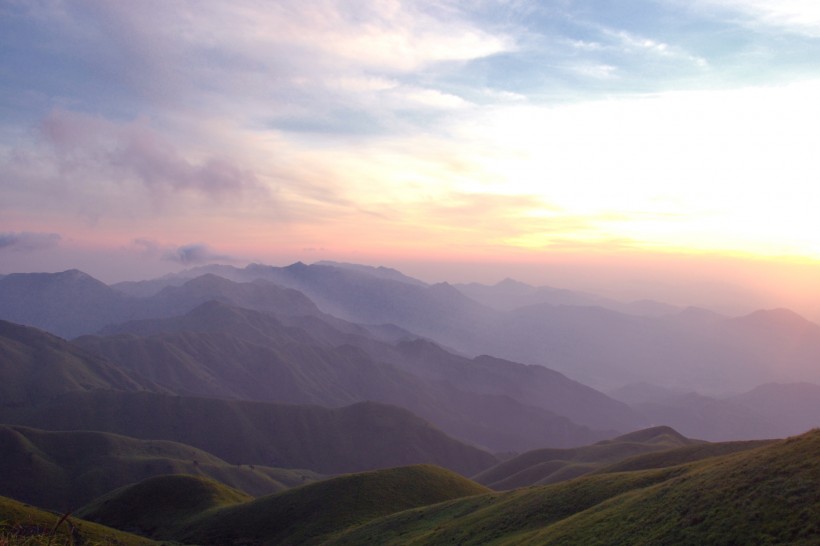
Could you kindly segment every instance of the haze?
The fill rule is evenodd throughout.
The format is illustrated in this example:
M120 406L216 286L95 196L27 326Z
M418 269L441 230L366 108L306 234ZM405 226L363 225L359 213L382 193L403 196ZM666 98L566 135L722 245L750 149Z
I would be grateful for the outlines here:
M591 291L624 299L648 298L739 313L761 307L789 307L820 321L820 293L815 284L820 256L816 207L820 76L820 10L814 2L723 1L645 2L274 2L0 2L0 273L81 269L108 282L150 277L202 263L286 263L327 259L391 266L429 281L493 283L505 278Z

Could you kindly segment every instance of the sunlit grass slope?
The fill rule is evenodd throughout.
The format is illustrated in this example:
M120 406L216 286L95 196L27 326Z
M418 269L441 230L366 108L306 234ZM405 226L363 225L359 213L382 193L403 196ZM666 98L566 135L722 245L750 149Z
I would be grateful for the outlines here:
M158 543L143 537L117 530L70 516L61 522L61 516L5 497L0 497L0 546L37 546L41 545L60 546L69 545L104 546L113 545L122 546L153 545Z
M158 477L115 492L91 504L80 512L84 517L123 529L137 530L155 537L195 544L292 544L313 543L323 536L385 515L461 497L484 494L489 490L453 472L431 465L415 465L346 475L245 502L240 497L228 495L224 486L189 476L190 486L175 487L169 480L173 478L178 481L182 477ZM167 492L171 500L151 500Z
M566 544L571 545L670 544L682 545L759 544L820 544L820 429L802 435L758 448L678 466L651 470L590 475L562 483L470 498L404 512L383 518L339 534L329 544Z

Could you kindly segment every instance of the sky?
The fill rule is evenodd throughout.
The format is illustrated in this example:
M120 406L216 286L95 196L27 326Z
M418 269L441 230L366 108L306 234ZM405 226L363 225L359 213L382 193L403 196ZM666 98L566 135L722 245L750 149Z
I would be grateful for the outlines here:
M208 0L0 0L0 274L79 268L107 282L150 277L204 263L308 263L325 259L391 266L429 281L496 282L506 277L630 298L646 297L731 310L786 304L820 321L820 179L820 3L807 0L458 1Z

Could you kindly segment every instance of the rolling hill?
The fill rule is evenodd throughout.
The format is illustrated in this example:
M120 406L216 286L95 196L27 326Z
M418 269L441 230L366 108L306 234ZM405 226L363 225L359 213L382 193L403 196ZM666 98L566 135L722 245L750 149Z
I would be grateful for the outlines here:
M703 443L683 437L670 427L655 427L624 435L588 446L566 449L539 449L525 453L504 461L474 476L477 482L497 490L506 490L535 485L544 485L568 480L594 471L621 460L645 453L670 450L679 447Z
M581 544L604 545L631 544L817 544L820 533L820 497L817 486L820 480L820 429L805 434L746 451L661 469L588 475L568 482L452 501L380 518L338 534L326 544L514 544Z
M192 478L155 478L113 493L80 511L81 517L122 528L131 527L154 537L198 544L300 544L317 542L323 536L372 519L416 507L488 492L486 488L449 471L431 465L418 465L346 475L301 487L278 494L243 502L235 492L232 496L221 486ZM172 479L175 484L185 479L192 483L183 489L165 482ZM156 497L171 499L158 505L149 500ZM180 488L187 494L178 494Z
M159 543L144 537L117 530L103 525L78 519L72 516L64 519L61 515L26 504L10 498L0 496L0 544L16 546L52 545L56 546L82 544L91 544L103 546L159 546Z
M116 488L160 474L187 474L205 476L258 497L321 479L320 475L307 470L291 470L256 466L252 467L232 465L202 450L174 442L136 439L109 433L74 431L55 432L0 424L0 494L41 507L64 512L71 511Z

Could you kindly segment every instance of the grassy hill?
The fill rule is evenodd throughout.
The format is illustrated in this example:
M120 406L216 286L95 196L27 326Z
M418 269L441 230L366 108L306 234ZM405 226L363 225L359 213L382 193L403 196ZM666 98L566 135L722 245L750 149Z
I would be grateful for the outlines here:
M147 392L129 393L110 391L68 393L49 402L34 407L0 408L0 422L57 430L93 430L116 433L138 438L176 441L202 449L232 464L255 464L286 468L308 468L321 473L351 472L420 463L432 463L470 476L497 462L491 454L455 440L408 411L387 405L364 402L340 408L276 404L161 395Z
M70 516L63 521L61 515L43 510L10 498L0 497L0 543L4 546L35 546L39 545L58 546L73 546L83 544L99 546L146 546L159 545L159 543L144 537L132 534Z
M270 494L320 479L323 477L308 470L291 470L256 466L252 467L232 465L202 450L174 442L136 439L109 433L72 431L54 432L0 424L0 494L35 505L63 512L71 511L116 488L160 474L189 474L205 476L255 496Z
M103 522L108 526L131 531L147 536L168 538L189 522L201 517L206 513L228 506L251 501L251 497L237 490L215 481L200 476L182 475L165 475L152 477L138 483L120 488L95 500L77 512L78 517L92 521Z
M469 498L404 512L376 520L336 535L328 544L559 544L611 545L628 544L724 545L745 544L819 544L820 537L820 429L758 448L678 466L643 471L596 474L557 484Z
M533 450L502 462L480 473L474 477L476 481L497 490L505 490L534 485L543 485L568 480L592 472L605 466L630 457L649 452L663 451L678 447L702 443L684 437L669 427L654 427L631 433L583 447L564 449L545 449Z
M488 492L485 488L452 472L430 465L418 465L346 475L247 502L214 483L189 477L190 484L178 488L166 482L172 477L156 478L113 493L81 511L83 517L122 528L134 528L158 538L173 539L186 543L207 544L300 544L317 541L320 537L375 518L416 507ZM155 497L165 499L156 504L151 500ZM184 478L175 477L175 484Z

